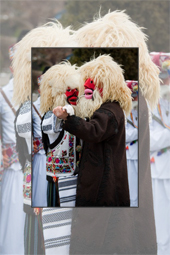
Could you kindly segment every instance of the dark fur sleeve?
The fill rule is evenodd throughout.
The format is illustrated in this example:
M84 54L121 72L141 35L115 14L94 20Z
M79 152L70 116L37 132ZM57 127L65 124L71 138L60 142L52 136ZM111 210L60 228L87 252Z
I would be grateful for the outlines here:
M95 111L92 117L88 122L81 118L74 115L68 117L63 126L63 128L72 134L81 139L88 142L98 143L107 139L110 139L110 137L118 133L118 124L116 119L113 113L107 110L103 109L97 109L99 110Z

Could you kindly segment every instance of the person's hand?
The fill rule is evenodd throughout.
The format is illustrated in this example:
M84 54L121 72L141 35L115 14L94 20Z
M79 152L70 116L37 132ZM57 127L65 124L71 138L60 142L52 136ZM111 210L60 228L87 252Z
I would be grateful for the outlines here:
M53 109L53 113L60 119L66 120L68 115L67 111L66 110L65 108L63 111L63 107L59 106Z

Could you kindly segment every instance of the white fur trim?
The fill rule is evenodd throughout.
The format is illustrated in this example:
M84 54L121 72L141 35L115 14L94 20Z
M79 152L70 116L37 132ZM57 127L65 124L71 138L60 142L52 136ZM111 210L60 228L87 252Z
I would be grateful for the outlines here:
M63 111L65 109L70 116L74 115L74 110L72 106L70 105L66 105L63 107Z

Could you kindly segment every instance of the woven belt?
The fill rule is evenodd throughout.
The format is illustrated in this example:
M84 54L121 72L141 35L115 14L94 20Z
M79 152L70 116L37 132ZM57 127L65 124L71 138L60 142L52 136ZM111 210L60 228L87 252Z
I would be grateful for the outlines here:
M42 138L34 138L33 141L33 154L38 153L40 150L44 149L43 143L42 142Z
M157 153L156 151L156 156L160 156L161 155L169 150L170 150L170 146L168 147L167 147L158 151ZM150 159L150 163L154 163L155 161L155 159L153 155Z
M12 144L2 144L2 148L3 162L5 162L7 163L2 165L4 165L4 169L6 169L10 167L13 163L19 162L18 154L16 150L16 144L12 143L14 144L10 143Z
M24 174L23 181L23 191L24 203L30 205L31 205L31 161L30 163L27 159L24 169L23 174Z
M126 150L130 149L129 148L129 146L131 146L137 142L139 140L135 140L133 141L126 146Z

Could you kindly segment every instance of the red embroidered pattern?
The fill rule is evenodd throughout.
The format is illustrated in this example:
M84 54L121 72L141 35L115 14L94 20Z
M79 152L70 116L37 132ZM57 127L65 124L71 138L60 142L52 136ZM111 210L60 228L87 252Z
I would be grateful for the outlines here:
M47 155L46 168L47 174L50 173L55 175L53 176L61 175L67 173L72 173L74 170L74 137L73 135L69 135L69 147L68 152L69 150L69 156L67 156L67 150L62 150L62 157L60 158L53 155L55 153L53 153L54 151L49 152ZM65 135L64 140L67 138L67 135ZM62 146L63 142L63 140L61 143Z

